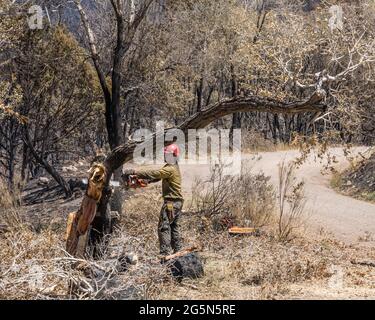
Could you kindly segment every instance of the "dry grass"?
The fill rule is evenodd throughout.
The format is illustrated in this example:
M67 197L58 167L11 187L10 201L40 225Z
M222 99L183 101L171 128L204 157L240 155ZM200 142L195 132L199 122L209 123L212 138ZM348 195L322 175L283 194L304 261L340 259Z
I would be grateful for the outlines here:
M22 210L16 207L3 194L0 201L7 206L1 206L1 223L6 224L7 229L0 234L0 258L2 262L0 268L0 299L147 299L152 299L158 296L162 287L171 280L166 268L161 265L155 249L156 242L147 240L148 232L154 224L147 221L143 224L147 228L139 234L139 224L137 230L131 228L127 229L121 224L109 242L108 250L97 261L90 258L83 260L72 257L65 251L64 230L53 231L47 227L37 231L22 219ZM135 252L139 257L137 265L126 265L126 271L121 261L123 256ZM135 232L133 236L129 230Z
M304 228L304 205L305 201L303 183L296 181L294 177L294 163L280 165L279 189L276 197L267 179L249 174L239 177L230 177L229 181L218 183L224 179L214 175L205 182L198 182L194 196L198 198L192 202L198 204L196 214L191 214L185 218L184 236L192 243L201 243L205 248L202 254L205 264L206 277L198 281L187 280L183 286L178 288L178 298L183 299L264 299L285 298L292 294L290 289L294 284L323 283L327 287L335 275L336 268L343 268L349 276L348 283L355 282L351 277L357 271L350 262L353 257L352 249L342 245L324 234L311 237L301 232ZM239 211L244 213L254 207L259 209L256 214L257 218L267 216L266 226L260 237L229 236L224 227L220 229L214 227L218 216L222 218L229 212L235 212L233 204L237 204L247 199L252 206ZM249 222L246 213L241 215L232 215L233 222L245 225ZM227 199L221 206L213 206L215 194L217 199ZM219 188L229 186L229 196ZM160 298L175 298L177 297L164 293ZM371 283L365 281L364 288L371 288ZM354 252L355 256L364 252ZM234 182L236 189L231 187ZM251 221L256 221L253 216Z
M66 287L68 278L73 278L68 270L64 270L64 256L59 249L61 242L57 236L49 232L45 232L37 234L20 225L16 226L14 225L11 231L2 236L1 240L0 257L1 261L0 294L0 299L37 299L51 297L57 297L66 295L67 291ZM55 260L59 257L60 261Z
M290 293L290 287L295 284L303 284L309 281L316 283L323 282L327 286L333 274L333 268L338 265L351 271L346 281L348 282L359 281L351 278L351 274L357 273L357 269L350 264L352 256L350 249L324 237L311 239L303 237L286 242L280 242L269 233L265 233L259 237L229 236L227 232L216 232L211 229L204 232L198 232L196 227L200 222L200 216L189 216L184 217L183 223L185 240L205 245L201 256L205 263L205 277L197 280L184 280L180 286L169 289L168 285L162 292L160 298L164 299L264 299L287 298ZM369 282L364 281L363 286L370 288Z
M22 216L20 208L16 206L12 194L2 185L1 189L0 204L1 202L0 210L1 224L7 227L0 235L0 258L1 262L0 271L0 299L26 299L45 298L48 296L57 297L63 294L64 289L62 289L67 282L61 279L67 279L68 274L54 258L64 256L61 251L62 244L59 236L50 232L43 232L38 234L29 229Z
M2 262L0 273L0 299L151 299L160 295L161 285L165 285L170 279L165 268L161 266L157 257L152 250L139 239L128 235L122 230L118 230L110 242L108 252L98 260L87 259L83 260L71 257L64 249L64 243L61 236L50 231L34 232L29 229L19 225L16 231L7 232L1 239L0 258ZM131 252L136 252L139 257L137 265L128 265L126 272L120 262L120 258Z
M359 287L367 292L374 288L375 268L361 265L353 265L350 261L371 259L374 255L374 249L365 250L354 247L348 247L336 242L325 236L310 238L305 235L290 238L288 242L282 241L276 236L278 226L277 219L271 219L261 236L230 236L223 228L220 232L213 227L212 220L208 220L207 216L199 212L184 214L181 221L183 239L186 246L194 244L202 245L204 249L201 254L205 267L205 277L194 280L185 279L181 284L172 279L165 267L160 264L158 253L157 226L161 203L159 187L152 187L145 190L135 192L125 204L125 211L104 255L98 260L81 260L70 257L64 250L63 232L42 229L39 233L31 230L21 219L9 220L10 231L0 235L0 258L2 262L0 272L0 298L9 299L208 299L279 299L293 296L292 286L303 287L308 283L319 284L328 288L337 267L345 271L345 285L351 288ZM243 180L243 187L249 185L248 195L256 208L266 208L263 197L258 194L268 195L268 180L257 176L250 176ZM136 253L139 262L135 265L128 265L126 270L119 269L120 258L129 253ZM68 287L73 283L76 288L74 296ZM242 216L237 216L239 222L247 220ZM277 203L274 198L265 203ZM275 206L274 217L279 217ZM262 210L255 210L259 215Z

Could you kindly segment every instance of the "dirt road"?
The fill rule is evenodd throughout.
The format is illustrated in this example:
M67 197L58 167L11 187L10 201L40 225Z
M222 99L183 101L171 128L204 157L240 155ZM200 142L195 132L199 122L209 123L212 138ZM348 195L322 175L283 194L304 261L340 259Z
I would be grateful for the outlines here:
M330 188L330 175L322 175L321 171L323 164L312 155L308 159L305 164L298 169L296 173L297 179L304 180L307 200L306 212L309 216L309 223L315 231L321 228L331 233L339 240L349 243L358 242L359 238L364 237L368 234L372 240L366 242L366 245L375 245L375 205L349 197L340 194ZM284 160L288 161L294 159L299 155L298 151L282 151L280 152L273 152L259 153L260 159L256 160L254 155L246 154L242 154L242 163L247 167L254 172L263 171L266 175L271 176L271 181L276 187L278 179L278 164ZM184 182L184 192L189 195L192 183L196 177L207 177L209 174L209 166L205 165L182 165L182 171ZM334 166L339 169L344 169L348 164L340 148L331 149L331 153L335 155L340 162ZM354 152L363 152L366 148L356 148Z

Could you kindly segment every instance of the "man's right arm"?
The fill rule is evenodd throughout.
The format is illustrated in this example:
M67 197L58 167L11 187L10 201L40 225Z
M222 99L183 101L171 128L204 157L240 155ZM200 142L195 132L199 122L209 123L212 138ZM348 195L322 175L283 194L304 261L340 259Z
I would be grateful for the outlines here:
M154 181L159 181L163 179L169 178L171 175L171 171L164 167L158 170L144 170L136 171L136 173L135 173L139 178Z
M142 179L146 179L150 181L151 182L156 182L162 180L160 179L165 179L170 177L171 173L171 171L164 167L158 170L139 170L139 171L132 169L125 170L123 174L123 177L128 177L132 175L136 175L138 178Z

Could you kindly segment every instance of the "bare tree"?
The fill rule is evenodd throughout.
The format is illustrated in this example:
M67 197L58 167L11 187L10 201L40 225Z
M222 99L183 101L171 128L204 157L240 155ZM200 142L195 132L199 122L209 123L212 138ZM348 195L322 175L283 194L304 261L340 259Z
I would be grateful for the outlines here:
M111 149L113 149L122 143L123 131L121 121L120 101L122 72L121 69L124 59L132 44L138 28L140 24L146 15L147 11L154 0L148 0L141 4L137 12L135 12L135 4L134 0L130 1L129 8L126 4L129 2L122 0L110 0L116 20L116 42L112 57L111 86L108 85L105 74L102 68L99 54L97 49L95 37L87 15L82 5L80 0L74 0L79 11L81 18L88 40L90 53L98 76L103 93L105 104L105 114L108 138Z

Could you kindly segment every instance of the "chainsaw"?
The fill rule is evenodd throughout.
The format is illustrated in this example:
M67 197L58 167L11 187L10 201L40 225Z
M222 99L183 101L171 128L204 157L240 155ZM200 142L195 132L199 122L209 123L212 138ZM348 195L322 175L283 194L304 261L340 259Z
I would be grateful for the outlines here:
M145 179L141 179L139 178L135 175L129 175L127 176L123 176L123 180L125 188L128 189L134 189L147 187L149 183L149 181Z
M141 179L139 178L135 175L122 175L122 186L126 189L134 189L147 187L148 185L151 181L145 179ZM108 184L112 187L121 187L121 183L118 181L111 180ZM82 183L86 185L88 184L88 180L86 179L82 179Z

